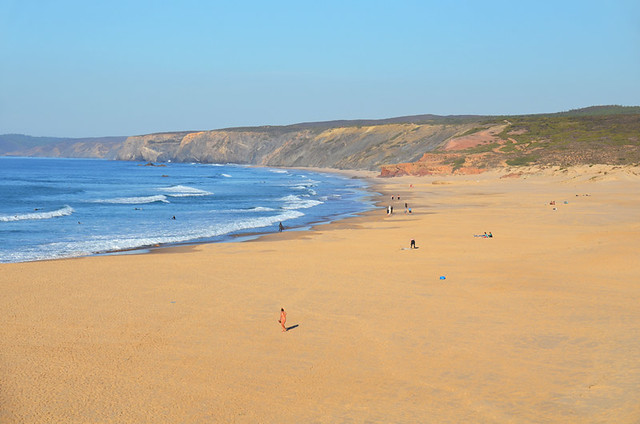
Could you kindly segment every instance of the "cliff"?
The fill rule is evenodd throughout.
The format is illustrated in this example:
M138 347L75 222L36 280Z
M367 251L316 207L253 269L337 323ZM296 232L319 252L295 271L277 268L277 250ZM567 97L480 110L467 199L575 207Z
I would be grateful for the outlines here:
M381 168L381 176L452 174L472 174L495 168L534 165L568 167L572 166L601 164L640 166L640 108L608 108L589 108L576 111L550 115L517 116L491 119L476 122L477 126L462 134L454 136L414 161L384 164Z
M381 166L392 162L417 160L426 152L434 149L449 139L470 129L474 125L469 123L439 124L392 123L380 125L361 125L330 128L314 127L269 127L207 131L188 133L168 133L129 137L124 143L117 156L121 160L195 162L252 164L266 166L304 166L351 169L379 170Z
M0 135L0 155L67 157L86 157L153 162L183 162L228 163L290 167L314 167L342 169L380 170L383 176L474 173L497 167L532 165L568 166L589 164L640 165L640 107L599 106L553 114L496 117L476 116L448 116L420 115L379 120L341 121L296 124L291 126L238 128L204 131L189 131L94 139L65 139L39 138L17 135Z

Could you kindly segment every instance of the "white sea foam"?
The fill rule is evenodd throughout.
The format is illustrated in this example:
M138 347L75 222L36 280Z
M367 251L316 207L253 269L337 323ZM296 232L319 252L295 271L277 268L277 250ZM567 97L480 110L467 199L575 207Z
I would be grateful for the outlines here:
M94 254L155 246L161 244L171 244L217 237L236 232L262 228L275 225L277 223L301 217L304 213L297 211L287 211L271 217L263 217L246 219L222 224L214 224L209 226L177 232L170 234L163 233L154 235L145 234L96 236L92 238L69 242L65 241L49 243L42 246L37 250L22 252L19 257L11 257L11 261L20 262L47 259L84 256Z
M311 184L299 184L297 185L292 186L289 188L296 190L305 190L311 195L317 195L317 192L310 187L315 187L315 185Z
M282 174L288 174L289 172L285 170L275 169L269 169L270 172Z
M165 195L153 195L151 196L131 197L127 197L108 199L96 200L92 202L96 203L119 204L146 204L150 203L159 202L169 203Z
M242 213L261 212L266 212L275 211L276 209L271 208L267 207L263 207L259 206L261 207L257 207L245 209L231 209L223 211L221 212L236 213ZM220 211L216 211L214 212L218 212Z
M222 173L223 174L219 174L222 176L226 178L232 178L232 177L231 175Z
M275 209L267 207L257 207L249 209L248 210L248 211L253 212L259 212L274 211Z
M208 191L186 186L180 185L174 186L161 188L158 190L165 192L168 196L175 197L183 197L202 196L206 196L214 194Z
M31 213L10 215L0 216L0 222L8 222L26 220L35 220L48 219L65 216L71 215L74 211L74 209L67 205L60 209L54 211L46 212L37 212Z
M289 210L293 210L309 208L315 206L322 204L323 202L317 200L309 199L302 199L301 197L294 195L289 195L279 199L279 200L285 202L281 209Z

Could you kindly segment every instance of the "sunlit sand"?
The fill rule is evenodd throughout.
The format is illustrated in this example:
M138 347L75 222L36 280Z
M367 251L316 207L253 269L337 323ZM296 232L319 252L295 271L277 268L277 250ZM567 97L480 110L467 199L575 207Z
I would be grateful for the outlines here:
M530 423L637 423L640 419L640 179L638 168L593 167L565 170L549 169L516 178L499 178L507 172L465 176L372 179L381 195L378 210L308 231L285 231L247 242L160 249L153 253L0 265L2 324L0 328L0 423L99 423L146 422L166 423L257 422ZM279 326L280 308L287 310L286 333ZM385 214L388 205L395 206L393 215ZM474 237L491 231L493 238ZM405 215L405 201L413 212ZM418 249L408 249L413 238Z

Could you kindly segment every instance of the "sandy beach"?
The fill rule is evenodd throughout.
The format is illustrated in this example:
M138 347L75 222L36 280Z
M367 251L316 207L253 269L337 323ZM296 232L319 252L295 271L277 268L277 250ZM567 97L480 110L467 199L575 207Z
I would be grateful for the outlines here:
M594 166L566 170L548 169L503 179L505 171L470 176L369 178L382 197L379 210L305 231L287 231L251 241L160 249L150 253L0 265L0 310L0 423L639 423L640 414L640 169ZM281 306L288 312L286 333L277 322ZM394 215L386 215L386 205L394 205ZM493 238L474 237L491 231ZM408 249L412 238L419 249ZM413 213L404 214L405 201Z

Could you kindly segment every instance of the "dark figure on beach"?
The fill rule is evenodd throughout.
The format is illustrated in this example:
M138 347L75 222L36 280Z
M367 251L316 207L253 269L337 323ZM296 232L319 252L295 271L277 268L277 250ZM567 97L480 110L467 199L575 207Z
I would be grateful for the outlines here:
M284 309L285 308L281 308L280 318L278 322L280 323L282 327L282 331L285 332L287 331L286 325L286 313Z
M492 238L493 237L491 232L489 232L487 236L487 237Z
M410 243L410 247L411 249L415 249L416 247L415 240L413 239L411 239Z
M279 232L282 232L284 229L284 227L282 223L280 221L279 226Z

